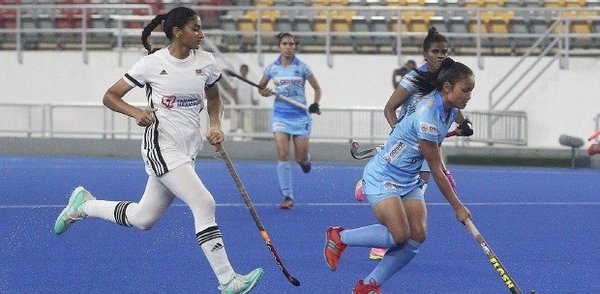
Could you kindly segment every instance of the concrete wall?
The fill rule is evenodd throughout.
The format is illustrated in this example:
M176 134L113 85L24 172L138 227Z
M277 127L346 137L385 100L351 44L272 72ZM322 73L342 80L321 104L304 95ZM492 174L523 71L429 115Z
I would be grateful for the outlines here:
M25 52L22 65L17 62L16 52L0 50L0 85L3 91L0 102L35 101L44 102L61 101L99 102L106 89L119 79L132 63L142 56L142 51L126 52L123 56L123 66L119 66L117 52L90 52L88 64L84 64L82 52ZM600 70L600 61L596 58L570 58L570 70L560 70L557 63L553 64L511 109L527 111L529 120L529 148L563 148L558 143L558 137L563 133L585 138L595 130L594 118L600 111L600 85L597 81L597 74ZM398 63L397 57L389 55L335 55L333 68L328 67L325 54L299 54L300 58L309 64L323 88L322 105L335 107L358 106L372 106L383 107L392 92L391 73ZM466 110L488 110L488 93L499 78L505 74L518 59L513 57L485 57L483 70L478 69L476 57L456 57L456 59L470 66L476 72L476 86L472 100ZM262 69L255 54L233 54L228 59L235 64L247 63L254 78L259 79ZM137 88L126 97L129 101L144 102L144 91ZM267 54L264 58L266 64L275 58L275 54ZM418 56L405 56L421 62L422 58ZM541 63L545 64L550 60L545 58ZM534 60L528 60L524 64L531 64ZM308 95L313 95L309 86Z

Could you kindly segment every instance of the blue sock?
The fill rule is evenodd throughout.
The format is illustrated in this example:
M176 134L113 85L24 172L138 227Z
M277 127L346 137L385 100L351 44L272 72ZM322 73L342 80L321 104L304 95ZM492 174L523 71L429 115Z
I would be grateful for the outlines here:
M391 248L387 251L383 258L371 273L364 279L365 283L372 281L380 285L384 284L386 281L405 266L415 257L419 250L420 243L411 239L410 239L399 246Z
M354 247L372 247L389 248L397 246L394 241L386 226L379 224L373 224L375 225L366 226L358 228L352 229L343 230L340 235L342 242L349 246Z
M293 198L292 183L290 163L289 161L278 161L277 170L277 174L279 182L280 189L284 197Z

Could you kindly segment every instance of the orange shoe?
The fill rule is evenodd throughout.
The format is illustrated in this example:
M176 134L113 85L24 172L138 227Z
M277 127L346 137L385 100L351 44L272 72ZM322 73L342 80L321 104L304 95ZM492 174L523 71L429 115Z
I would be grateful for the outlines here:
M587 151L589 156L592 156L596 154L600 154L600 143L595 143L590 146Z
M369 259L374 260L379 260L383 259L384 256L388 249L386 248L382 248L372 247L369 254Z
M371 281L372 283L368 284L364 284L363 280L359 280L353 289L353 294L383 294L383 293L380 289L379 285Z
M288 197L286 197L284 201L279 205L280 209L290 209L294 207L294 203L292 198Z
M326 242L324 250L324 256L327 264L332 271L336 271L337 269L338 263L344 250L348 247L341 241L340 232L344 230L342 227L329 227L326 234Z

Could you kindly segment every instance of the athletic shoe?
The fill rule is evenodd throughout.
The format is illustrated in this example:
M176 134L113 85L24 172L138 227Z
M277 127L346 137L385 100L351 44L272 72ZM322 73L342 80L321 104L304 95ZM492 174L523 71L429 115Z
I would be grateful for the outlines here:
M382 248L372 247L369 254L369 259L374 260L379 260L383 259L384 256L388 249L384 248Z
M312 163L310 154L308 154L307 157L307 161L305 163L301 164L300 163L301 168L304 173L309 173L311 170Z
M355 187L355 199L360 202L364 201L367 197L366 194L364 194L362 187L362 179L359 179Z
M281 203L279 207L282 209L290 209L294 207L294 203L292 198L290 197L285 197L284 201Z
M74 222L87 218L87 214L80 208L84 203L90 200L94 200L97 198L94 197L86 190L83 187L79 186L72 193L70 197L67 205L60 214L56 220L55 224L54 231L56 235L60 235L69 229Z
M595 143L590 146L587 151L590 157L596 154L600 154L600 143Z
M340 234L344 229L341 227L329 227L326 234L326 242L324 250L324 254L325 260L327 264L332 271L336 271L338 266L339 259L347 246L341 240Z
M219 286L219 291L220 289L222 294L242 294L250 292L254 288L256 284L262 277L264 273L263 268L257 268L248 274L243 276L237 273L234 278L226 285Z
M383 293L380 289L379 285L377 284L376 284L372 279L370 284L364 284L363 280L359 280L353 289L353 294L383 294Z

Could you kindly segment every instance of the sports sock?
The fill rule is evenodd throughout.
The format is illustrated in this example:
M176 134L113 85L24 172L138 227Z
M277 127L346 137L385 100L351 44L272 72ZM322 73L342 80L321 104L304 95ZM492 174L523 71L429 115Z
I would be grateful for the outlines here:
M411 239L410 239L399 246L393 247L388 250L384 256L384 257L375 268L364 280L367 282L372 280L381 286L383 284L391 277L405 266L415 257L419 250L420 243Z
M224 244L221 233L218 226L211 226L197 233L196 234L197 243L199 244L211 266L221 285L224 285L230 282L235 277L235 273L229 262L224 246Z
M353 229L347 229L342 231L340 235L342 242L349 246L360 247L373 247L388 248L392 247L397 246L394 241L392 236L384 225L378 224L357 228Z
M292 182L290 163L289 161L278 161L277 170L277 174L279 182L280 189L284 197L288 197L293 199Z
M126 206L128 206L133 203L124 201L120 202L116 201L96 200L92 200L84 203L82 206L83 211L90 217L100 218L108 221L122 225L128 224L129 227L130 225L125 214L126 210ZM125 222L121 223L120 220Z

